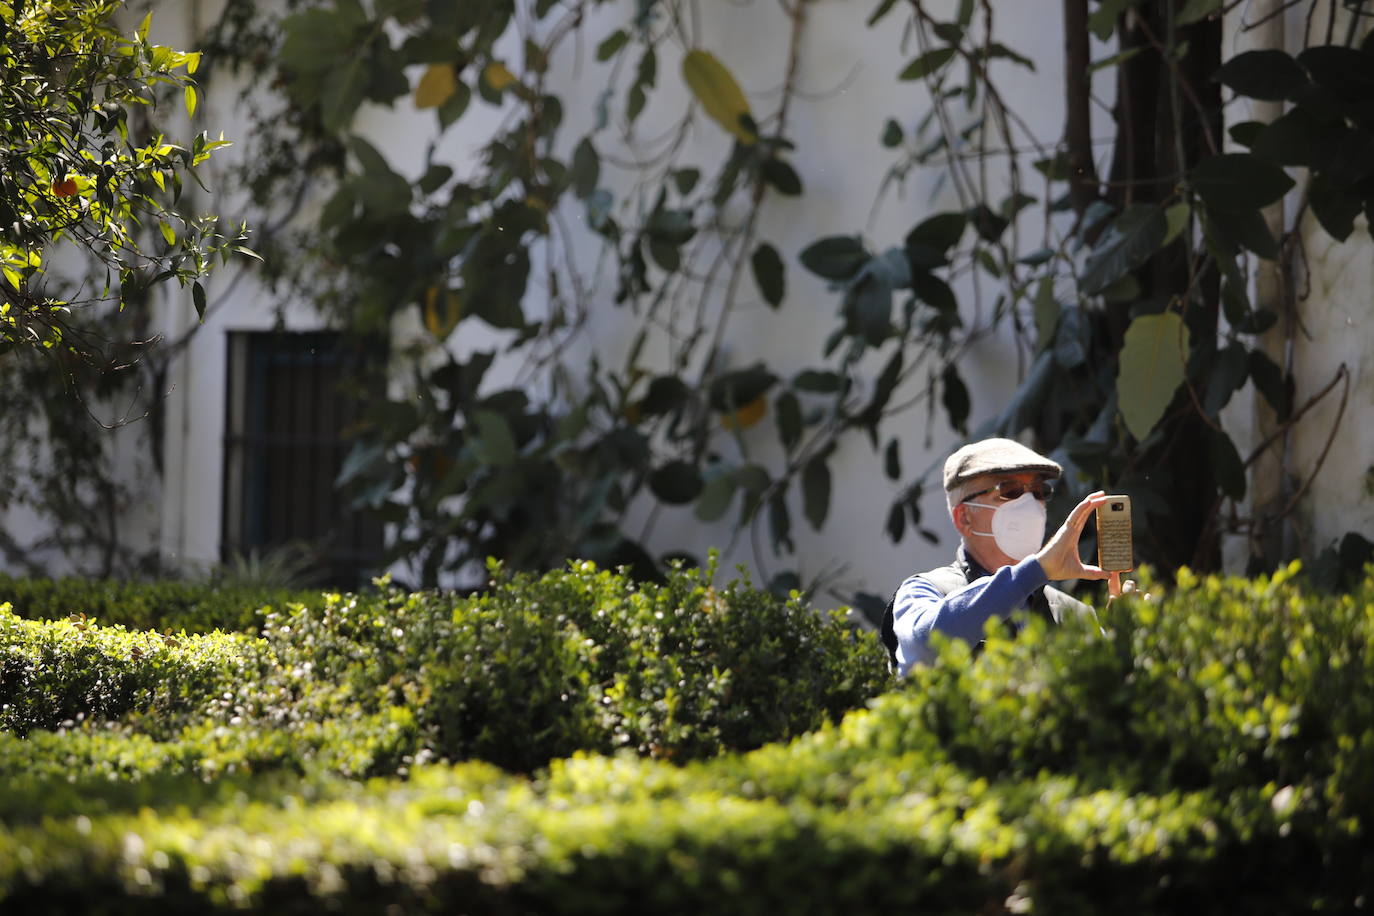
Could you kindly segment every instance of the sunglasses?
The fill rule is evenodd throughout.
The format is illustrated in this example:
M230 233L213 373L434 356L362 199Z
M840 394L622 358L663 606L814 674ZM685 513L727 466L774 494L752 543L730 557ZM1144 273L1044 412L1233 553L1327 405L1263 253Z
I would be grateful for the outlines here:
M966 496L962 502L968 502L986 494L996 491L1000 499L1007 501L1015 500L1027 492L1031 493L1034 498L1042 502L1046 502L1053 496L1055 489L1055 482L1050 480L1038 481L1028 485L1019 481L1005 480L992 487L987 488Z

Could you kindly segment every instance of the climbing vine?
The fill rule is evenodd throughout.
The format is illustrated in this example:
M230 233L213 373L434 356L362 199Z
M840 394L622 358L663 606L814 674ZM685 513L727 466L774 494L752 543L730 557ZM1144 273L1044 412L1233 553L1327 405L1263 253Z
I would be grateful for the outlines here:
M1349 380L1343 367L1322 392L1301 393L1261 336L1292 316L1251 300L1249 271L1257 258L1295 268L1296 234L1269 229L1264 210L1294 189L1293 166L1307 169L1304 204L1339 242L1371 199L1368 104L1371 50L1352 29L1343 43L1318 35L1296 57L1276 48L1222 57L1220 0L1066 2L1066 131L1044 140L1002 100L997 74L1037 69L999 30L994 3L967 0L938 15L921 2L884 0L866 18L870 28L901 19L914 54L894 79L925 82L933 107L920 119L895 111L876 141L895 155L887 190L925 169L944 169L958 206L922 216L901 239L875 244L860 233L816 239L791 260L759 228L769 203L806 192L789 126L808 5L781 6L774 40L789 46L767 108L759 108L702 38L705 10L690 2L642 2L629 11L595 2L299 2L288 5L279 46L247 0L230 6L218 47L270 55L286 118L274 118L274 146L291 154L256 171L252 185L274 195L306 167L329 178L310 238L333 267L324 283L295 276L341 325L392 341L391 379L366 386L380 395L340 478L350 494L396 524L395 549L424 583L494 553L516 566L543 567L584 555L653 575L671 555L649 554L651 525L682 507L756 541L759 563L791 553L798 518L819 529L830 515L833 454L851 439L868 442L897 494L883 527L894 541L925 530L919 509L926 474L905 464L892 417L920 406L964 432L1030 435L1068 466L1073 495L1100 484L1137 493L1141 552L1159 565L1216 568L1222 531L1251 531L1260 564L1262 518L1241 516L1249 469L1264 449L1242 456L1221 411L1241 386L1254 384L1284 430ZM801 268L832 283L837 319L823 350L788 368L742 358L727 345L742 310L767 308L787 327L790 273ZM1004 408L975 432L961 354L993 330L1010 328L1025 364L1022 384ZM361 105L406 102L434 112L435 135L418 178L410 180L352 128ZM590 131L570 136L563 125L570 95L552 81L570 56L589 51L604 79ZM1274 123L1224 124L1222 92L1287 103ZM473 168L442 152L456 128L495 110ZM1091 73L1114 73L1117 101L1094 122ZM704 162L687 139L715 131L721 158ZM397 331L408 322L426 329L428 344ZM1115 52L1089 61L1090 37ZM680 119L660 114L684 98ZM1093 143L1105 122L1112 142Z
M208 80L232 79L256 125L240 179L262 209L264 281L283 298L306 296L336 325L384 344L390 356L354 383L369 407L338 481L350 498L391 522L393 558L409 564L414 584L433 584L498 556L514 567L541 568L585 556L654 576L682 550L660 548L684 511L753 547L776 586L813 585L788 568L799 524L821 529L831 516L837 453L867 447L896 494L880 526L892 540L933 535L919 510L930 472L902 451L911 412L964 433L1027 436L1066 465L1070 485L1057 509L1100 484L1135 494L1141 558L1162 566L1218 567L1222 533L1247 534L1256 567L1285 558L1269 534L1290 513L1320 466L1280 480L1278 504L1245 509L1252 468L1321 403L1344 402L1350 372L1339 366L1317 391L1300 391L1276 341L1296 334L1303 215L1310 213L1335 243L1351 238L1374 197L1372 50L1358 1L1306 35L1301 48L1222 53L1222 0L1065 0L1064 131L1044 138L1007 102L1000 87L1039 68L984 0L939 5L883 0L861 14L872 41L905 41L908 57L892 81L925 84L928 111L894 110L872 141L892 156L882 195L936 169L944 175L946 208L923 213L897 238L869 238L862 229L816 239L793 253L767 234L769 207L806 194L808 158L791 133L798 106L826 103L797 88L809 4L780 4L766 40L787 48L767 96L746 93L706 38L709 10L696 2L337 0L231 1L204 46ZM832 287L835 321L822 347L779 365L731 347L741 322L789 328L800 270ZM990 334L1011 342L1023 381L1001 408L975 429L964 354ZM365 139L360 113L375 107L429 111L434 131L417 167ZM1224 408L1245 385L1257 390L1274 418L1257 447L1242 454ZM1226 123L1224 97L1271 101L1281 113L1269 122ZM1351 534L1326 561L1337 572L1369 555L1369 542ZM1255 298L1251 272L1266 263L1284 279L1279 297ZM1302 212L1280 226L1266 220L1276 202L1298 198ZM569 67L598 92L569 92Z

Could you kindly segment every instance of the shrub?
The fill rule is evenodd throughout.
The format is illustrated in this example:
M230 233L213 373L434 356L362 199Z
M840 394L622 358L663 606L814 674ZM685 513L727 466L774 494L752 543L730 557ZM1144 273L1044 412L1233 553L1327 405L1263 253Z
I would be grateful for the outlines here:
M99 626L80 619L57 621L30 621L17 618L4 603L0 608L0 728L22 734L34 729L51 729L66 721L115 719L135 710L153 717L172 716L202 705L244 676L253 641L236 635L174 636Z
M993 634L977 659L956 642L897 691L791 742L679 764L649 757L576 754L527 779L478 763L415 767L407 780L350 781L322 773L260 781L237 772L203 785L160 775L130 790L39 774L0 787L0 907L5 911L200 912L246 908L261 912L620 913L890 912L1227 913L1351 912L1367 906L1374 889L1374 861L1369 852L1374 776L1374 576L1351 596L1307 595L1288 573L1251 583L1183 576L1161 604L1123 599L1101 614L1102 629L1031 626L1014 642ZM539 593L565 608L604 607L597 576L580 573ZM598 661L622 650L621 662L653 653L608 642ZM64 736L43 736L31 753L51 757ZM0 758L23 753L13 741L0 744Z
M320 603L321 592L249 586L225 586L217 583L168 581L138 582L110 580L19 578L0 574L0 602L10 602L14 613L24 618L57 620L80 615L106 625L121 625L132 630L142 629L172 632L206 633L215 630L256 632L260 625L259 609L266 607L284 608L288 603Z
M838 615L819 615L795 599L784 601L734 581L721 589L711 584L713 571L674 571L666 585L638 585L621 575L582 564L561 572L500 580L478 597L392 591L358 595L329 595L261 613L261 639L141 635L80 620L37 623L9 619L13 650L0 691L10 705L4 726L18 731L53 727L67 720L121 721L119 732L175 743L181 750L151 757L159 773L173 759L200 771L239 765L336 768L349 773L392 773L413 757L480 758L524 772L576 751L628 747L645 754L688 759L785 739L834 719L890 685L882 650L873 636L850 628ZM345 722L358 729L356 738L337 748L290 737L346 731ZM210 753L197 753L195 733L236 734ZM230 751L236 744L257 751L240 762Z

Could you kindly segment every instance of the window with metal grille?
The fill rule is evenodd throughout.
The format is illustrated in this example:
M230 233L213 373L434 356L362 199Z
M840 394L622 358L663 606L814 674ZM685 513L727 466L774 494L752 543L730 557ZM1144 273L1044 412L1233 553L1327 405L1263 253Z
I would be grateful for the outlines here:
M382 553L382 528L377 519L349 507L347 498L332 485L350 446L348 434L357 417L358 402L347 394L343 383L361 363L362 355L335 332L230 332L229 339L222 552L225 561L297 550L307 559L311 584L354 588L379 571Z

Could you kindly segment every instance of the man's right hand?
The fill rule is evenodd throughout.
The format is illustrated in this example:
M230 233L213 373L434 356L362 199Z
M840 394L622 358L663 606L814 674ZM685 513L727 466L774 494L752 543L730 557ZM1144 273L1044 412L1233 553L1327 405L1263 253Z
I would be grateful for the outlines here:
M1083 564L1079 554L1079 542L1088 518L1098 506L1107 502L1108 498L1104 491L1099 490L1085 497L1070 514L1064 523L1035 556L1049 580L1085 579L1096 580L1107 579L1111 574L1094 565Z

